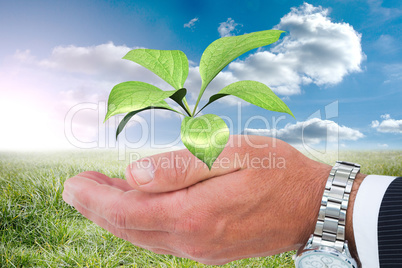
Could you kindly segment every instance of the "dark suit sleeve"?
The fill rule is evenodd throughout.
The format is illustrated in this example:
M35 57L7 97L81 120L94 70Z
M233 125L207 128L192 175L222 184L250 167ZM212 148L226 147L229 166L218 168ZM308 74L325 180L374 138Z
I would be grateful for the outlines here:
M389 186L386 191L381 204L378 221L378 237L379 259L381 267L402 267L402 176L394 180Z

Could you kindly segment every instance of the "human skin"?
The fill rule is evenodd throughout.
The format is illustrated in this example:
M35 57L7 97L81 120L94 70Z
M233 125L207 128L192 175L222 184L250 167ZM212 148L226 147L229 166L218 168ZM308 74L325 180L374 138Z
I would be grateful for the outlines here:
M210 170L187 150L159 154L142 159L128 166L126 172L126 179L110 178L103 174L91 171L81 173L67 180L64 185L63 199L76 208L82 215L113 234L138 246L159 254L168 254L191 259L206 264L220 265L239 259L272 255L302 248L314 230L322 196L331 166L310 159L285 142L271 138L258 136L231 136L230 141ZM347 212L346 235L353 256L357 258L353 233L352 215L354 199L358 188L365 175L359 174L353 187ZM155 170L150 173L146 167Z

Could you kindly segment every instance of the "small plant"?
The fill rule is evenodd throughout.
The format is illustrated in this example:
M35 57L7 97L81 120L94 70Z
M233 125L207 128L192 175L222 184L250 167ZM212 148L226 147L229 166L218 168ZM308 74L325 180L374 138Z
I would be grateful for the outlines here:
M223 119L213 114L207 114L196 117L201 111L216 100L229 95L235 96L255 105L268 110L287 113L293 116L292 112L281 99L276 96L270 88L259 82L246 80L233 83L223 88L216 94L211 96L208 101L201 109L197 110L200 100L209 84L217 75L223 69L236 58L250 50L276 42L284 31L274 30L266 30L243 35L220 38L209 45L203 53L199 67L202 83L199 95L192 112L185 98L187 91L183 86L188 75L189 68L188 59L182 51L170 50L135 49L128 52L123 58L137 63L153 72L172 86L174 90L164 91L148 83L136 81L123 82L114 86L109 96L108 103L108 110L104 121L117 114L128 113L119 124L116 133L116 138L130 119L139 112L151 109L163 109L178 113L184 116L181 126L181 140L188 150L207 165L209 170L227 143L230 135L229 129ZM176 110L169 106L165 99L171 98L183 109L184 113Z

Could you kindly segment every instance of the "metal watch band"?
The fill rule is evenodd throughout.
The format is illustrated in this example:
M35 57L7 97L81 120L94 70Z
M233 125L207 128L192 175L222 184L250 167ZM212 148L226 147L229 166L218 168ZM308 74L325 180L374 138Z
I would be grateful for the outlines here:
M327 181L322 199L315 230L313 236L312 247L321 246L326 246L334 248L341 252L342 252L345 242L345 231L346 213L349 201L349 197L355 177L360 172L360 165L358 164L341 161L337 161L331 171Z

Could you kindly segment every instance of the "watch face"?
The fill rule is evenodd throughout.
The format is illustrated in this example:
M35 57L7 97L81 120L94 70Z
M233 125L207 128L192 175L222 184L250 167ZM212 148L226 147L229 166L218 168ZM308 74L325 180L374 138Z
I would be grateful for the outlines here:
M327 252L314 251L310 251L303 254L299 257L296 264L298 268L349 268L356 267L352 263L338 255Z

